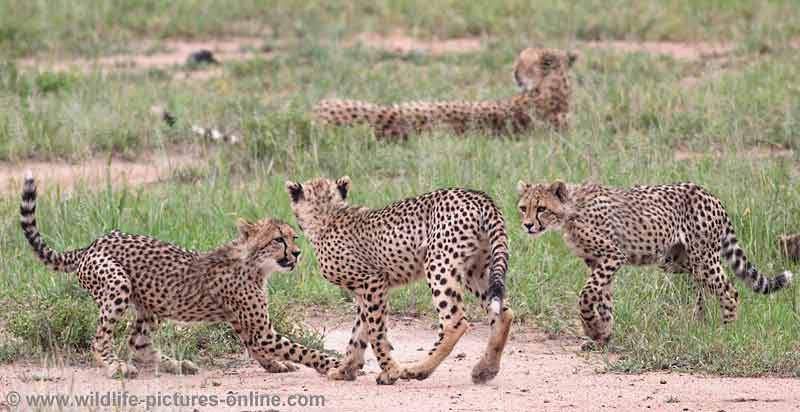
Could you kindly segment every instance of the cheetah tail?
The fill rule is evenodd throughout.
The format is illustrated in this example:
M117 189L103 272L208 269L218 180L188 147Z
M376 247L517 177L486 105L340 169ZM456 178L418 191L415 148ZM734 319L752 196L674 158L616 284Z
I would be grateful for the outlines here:
M30 171L28 171L25 178L20 209L20 219L21 227L28 242L37 254L40 260L54 270L66 272L73 272L77 270L77 264L84 250L83 249L61 253L55 251L46 245L42 239L37 227L35 218L36 204L36 198L37 194L35 181Z
M503 218L501 213L495 206L495 210L485 223L490 242L491 251L490 262L490 271L489 286L487 294L487 298L490 302L490 308L494 314L498 315L501 313L506 290L505 283L505 277L508 267L508 250L507 243L508 239Z
M378 116L383 107L369 102L353 100L327 99L319 102L313 109L313 115L324 123L336 126L348 126L365 123L373 126L376 124Z
M745 282L746 285L756 292L764 294L769 294L789 286L793 277L793 273L787 270L771 278L759 272L749 261L743 250L739 245L734 231L729 222L727 231L722 237L722 255L731 267L738 278Z

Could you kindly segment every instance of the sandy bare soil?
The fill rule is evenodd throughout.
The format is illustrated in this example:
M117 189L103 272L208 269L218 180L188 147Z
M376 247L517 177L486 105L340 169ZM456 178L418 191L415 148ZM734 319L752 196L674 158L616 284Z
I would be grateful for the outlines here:
M154 154L146 154L138 156L136 160L131 160L113 157L110 163L108 157L89 159L78 163L33 161L19 162L0 162L0 193L15 193L21 189L26 170L31 170L41 188L58 188L64 191L68 192L80 185L87 185L103 187L109 178L114 187L124 184L135 185L141 185L159 182L169 176L171 172L177 168L193 164L202 160L197 154L188 153Z
M354 382L331 381L306 368L287 374L268 374L254 364L221 370L204 370L196 376L157 375L147 371L134 380L123 382L106 379L99 368L65 367L46 369L41 367L19 364L0 366L0 400L5 399L9 390L24 395L38 393L90 395L94 392L127 391L130 396L171 396L175 392L185 395L215 395L220 398L257 395L278 395L281 400L277 406L234 406L229 410L310 411L484 411L600 411L604 410L705 411L800 411L800 380L771 378L750 379L709 377L674 373L653 373L641 375L620 375L604 373L600 354L588 355L578 352L579 342L574 340L550 340L534 330L517 326L507 348L502 371L495 380L485 385L471 384L470 371L482 352L487 338L488 326L475 323L449 357L431 377L424 381L400 381L392 386L377 386L374 380L379 369L369 350L365 375ZM434 341L434 332L430 320L394 319L389 328L397 359L406 362L421 359ZM349 337L349 318L327 323L326 347L343 349ZM291 395L323 395L325 406L292 407L285 404ZM222 409L196 406L181 408L156 408L151 410L205 411ZM120 408L137 412L145 408Z
M87 72L94 70L108 71L131 70L164 69L173 68L184 64L191 53L201 50L208 50L212 52L217 60L221 62L250 59L256 57L267 57L268 53L264 49L264 39L260 37L233 37L204 41L194 41L175 39L169 39L156 41L150 40L143 40L137 43L136 49L129 52L100 57L95 59L83 58L73 58L65 59L52 56L37 56L19 60L18 63L21 67L39 70L63 71L76 70ZM200 70L181 70L182 78L197 80L201 80L220 75L222 68L207 65Z

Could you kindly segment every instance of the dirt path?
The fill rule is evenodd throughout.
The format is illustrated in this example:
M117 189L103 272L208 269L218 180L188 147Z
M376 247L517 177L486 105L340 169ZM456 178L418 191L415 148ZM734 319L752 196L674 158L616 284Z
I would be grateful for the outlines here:
M618 375L601 373L602 361L599 355L588 356L577 352L578 342L571 340L549 340L534 330L517 327L507 348L505 362L499 376L488 385L473 385L470 380L470 370L484 348L489 327L475 323L450 356L430 378L424 381L400 381L392 386L377 386L374 381L378 366L369 351L366 375L353 382L336 382L327 380L306 367L292 374L270 375L255 365L223 370L203 370L199 375L178 377L145 372L134 381L120 382L102 378L100 369L68 367L51 369L17 364L0 366L0 401L5 399L7 391L16 391L24 395L51 393L85 395L95 392L124 391L137 396L171 396L176 392L185 395L215 395L224 400L231 396L276 395L282 398L278 406L237 406L226 409L244 411L383 411L600 411L604 410L703 411L800 411L800 380L769 378L721 378L672 373L655 373L640 375ZM390 323L391 338L396 348L394 354L399 361L410 361L421 358L434 339L431 321L396 319ZM349 338L350 321L343 319L327 325L326 347L342 349ZM324 395L324 406L289 407L283 404L290 395ZM157 407L151 410L209 411L222 409L196 406L181 408ZM145 408L119 408L138 412Z
M134 185L143 185L157 182L169 177L171 172L178 168L195 164L201 164L204 159L199 155L187 151L183 153L153 153L138 155L136 160L131 160L113 157L110 161L107 157L90 159L76 163L54 161L0 162L0 195L15 193L20 190L26 170L31 170L41 187L59 188L67 193L80 185L88 185L104 188L109 177L113 186L125 184Z

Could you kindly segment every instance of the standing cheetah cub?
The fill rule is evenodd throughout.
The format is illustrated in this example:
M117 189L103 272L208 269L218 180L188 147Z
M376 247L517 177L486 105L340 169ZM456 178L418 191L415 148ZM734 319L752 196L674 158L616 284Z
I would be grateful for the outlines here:
M287 182L287 187L298 224L314 246L322 275L331 282L351 292L357 304L355 325L341 366L330 371L329 378L340 380L353 380L364 363L364 351L370 343L382 370L376 380L378 384L392 384L399 378L426 379L449 354L469 326L464 318L463 291L464 287L479 298L484 309L490 312L492 328L486 352L472 371L472 380L478 384L496 377L512 320L512 312L503 303L508 256L505 226L501 212L489 196L483 193L462 189L444 189L401 201L380 209L372 209L347 205L346 199L350 186L350 178L344 177L336 181L320 178L301 183ZM386 326L388 292L390 288L408 283L423 277L427 279L439 317L439 338L425 360L401 368L392 357Z
M722 318L725 323L735 320L739 294L726 276L720 262L720 256L724 257L734 270L735 275L756 292L768 294L790 285L792 273L787 271L772 278L759 273L740 248L731 222L720 200L700 186L690 183L656 186L637 186L629 188L613 188L596 185L574 185L557 182L550 184L532 184L518 182L519 210L525 231L535 237L550 229L561 230L569 249L584 261L591 271L591 275L581 293L579 302L582 321L586 334L601 345L606 345L612 335L613 323L612 283L616 271L624 265L656 265L669 272L692 273L697 292L694 310L696 318L702 318L704 310L702 288L708 288L717 295L722 311Z
M87 247L66 252L56 252L45 244L36 226L36 185L30 174L25 180L20 211L22 231L42 262L55 271L76 272L81 285L91 293L100 310L100 319L93 345L94 355L112 377L134 377L137 372L136 367L120 360L113 353L113 331L127 309L133 304L137 317L128 342L135 363L156 364L163 371L170 373L196 373L198 369L191 361L176 361L162 354L152 346L152 338L161 319L192 321L229 322L253 357L269 372L286 372L296 370L293 361L313 368L323 374L339 362L319 352L291 342L274 331L268 317L264 285L271 273L292 271L301 252L295 243L296 237L290 226L275 219L264 219L254 223L239 220L239 238L207 253L192 251L148 237L128 234L115 230L95 240Z
M331 99L319 102L312 112L322 123L337 126L348 126L365 123L373 127L376 137L406 138L410 133L417 133L438 126L444 126L459 134L471 129L497 134L519 133L532 129L537 121L542 121L557 129L567 128L571 90L568 70L578 58L578 53L545 48L527 48L520 53L514 65L513 76L520 90L519 94L502 100L473 102L465 101L443 101L437 102L419 101L383 106L363 101Z

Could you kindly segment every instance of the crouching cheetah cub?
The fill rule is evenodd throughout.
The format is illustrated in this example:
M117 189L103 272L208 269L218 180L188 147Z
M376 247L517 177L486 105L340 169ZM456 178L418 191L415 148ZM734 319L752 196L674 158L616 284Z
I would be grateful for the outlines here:
M758 272L740 248L731 222L720 200L700 186L690 183L672 185L614 188L595 185L572 185L558 181L550 184L518 183L519 200L518 205L525 232L535 237L550 229L561 230L569 249L584 261L592 272L580 295L580 313L586 334L600 345L605 345L611 337L613 325L612 283L616 271L624 265L656 265L669 272L691 273L696 286L695 317L702 318L704 310L702 288L708 288L718 296L724 323L735 320L739 294L726 276L720 262L720 255L730 264L736 276L756 292L768 294L789 286L793 273L787 271L770 278Z
M274 331L268 317L264 285L271 273L292 271L301 253L295 243L296 237L291 227L277 220L264 219L254 223L239 220L239 238L207 253L192 251L148 237L128 234L115 230L95 240L87 247L65 252L56 252L45 244L37 228L35 216L37 194L34 179L29 175L25 179L20 211L22 231L42 262L55 271L76 272L81 285L91 293L100 310L99 323L93 344L94 356L106 367L110 377L134 377L138 368L119 359L113 353L113 331L127 309L132 305L137 315L128 341L134 363L157 365L160 370L170 373L196 373L198 369L191 361L176 361L162 354L152 346L152 335L156 332L159 320L229 322L252 356L269 372L286 372L295 370L294 362L311 367L322 373L338 365L338 361L319 352L292 342Z
M491 317L491 333L486 351L472 372L472 380L478 384L496 377L512 320L512 311L504 305L505 277L508 262L507 237L503 216L491 198L483 193L457 188L439 190L376 209L347 205L346 199L350 186L350 178L344 177L334 181L320 177L303 183L287 182L287 188L298 225L314 246L322 275L331 282L351 292L357 303L355 325L341 366L331 370L328 376L337 380L353 380L364 364L364 354L367 344L371 345L382 370L376 380L378 384L391 384L400 379L426 379L448 355L468 328L464 315L463 288L475 294ZM438 340L425 359L415 364L400 366L392 357L386 326L388 294L390 288L425 277L439 318Z
M372 127L376 137L405 138L412 133L418 133L441 125L459 134L471 129L497 134L520 133L533 128L538 121L558 129L567 128L571 89L568 71L578 57L577 53L545 48L527 48L520 53L514 64L513 77L521 92L509 98L495 101L443 101L437 102L419 101L384 106L357 100L330 99L319 102L312 112L322 123L337 126L347 126L366 123Z

